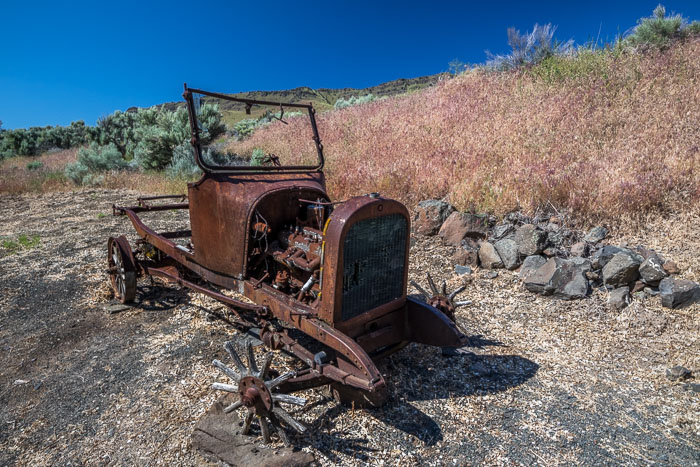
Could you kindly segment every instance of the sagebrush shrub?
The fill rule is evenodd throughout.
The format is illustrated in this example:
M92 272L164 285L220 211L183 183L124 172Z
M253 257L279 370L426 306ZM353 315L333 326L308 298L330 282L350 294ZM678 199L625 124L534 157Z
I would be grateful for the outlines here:
M113 143L105 146L100 146L96 143L92 143L89 147L79 149L76 163L67 165L64 172L67 178L80 185L84 185L95 184L99 182L99 174L113 170L121 170L128 167L128 162L124 160L123 156L119 150Z
M188 178L193 177L202 173L194 158L194 150L192 146L188 141L175 147L172 155L172 159L166 169L166 173L171 177Z
M250 160L250 165L253 166L260 166L264 165L266 158L265 151L259 148L255 148L252 152Z
M532 31L524 34L512 27L507 29L508 44L511 48L511 53L504 55L494 55L487 51L488 60L485 67L497 70L505 70L514 69L526 65L534 65L550 57L572 54L574 43L572 39L562 42L553 38L557 27L547 24L542 26L535 24Z
M640 19L637 25L626 39L627 43L633 46L645 46L656 47L662 49L668 48L674 40L685 39L690 36L700 33L700 22L696 21L690 22L680 14L666 16L666 8L659 4L654 10L651 17Z
M371 93L366 95L358 97L352 96L349 99L339 98L334 105L334 107L336 110L358 105L365 104L374 101L378 99Z

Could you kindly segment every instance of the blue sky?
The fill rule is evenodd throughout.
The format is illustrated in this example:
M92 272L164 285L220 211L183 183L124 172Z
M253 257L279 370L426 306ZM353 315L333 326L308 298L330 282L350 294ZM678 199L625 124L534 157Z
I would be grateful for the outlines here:
M563 40L573 38L578 44L597 38L610 40L634 26L637 18L650 15L658 1L530 2L418 2L266 1L192 2L36 2L4 0L0 9L0 118L4 128L65 124L81 119L90 124L115 110L180 100L183 81L194 87L226 92L285 89L299 86L324 87L366 87L394 79L421 76L447 70L449 60L457 58L470 63L484 62L486 49L496 53L507 52L506 29L512 25L524 32L535 23L552 23L558 26L556 37ZM700 1L667 1L665 7L692 19L700 19Z

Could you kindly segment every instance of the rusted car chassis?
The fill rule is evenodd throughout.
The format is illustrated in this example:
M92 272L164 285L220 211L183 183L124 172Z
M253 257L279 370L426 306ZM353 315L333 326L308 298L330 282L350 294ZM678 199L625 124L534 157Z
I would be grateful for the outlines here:
M249 345L247 367L229 342L226 347L238 368L232 369L217 360L213 363L238 385L215 384L215 388L240 395L239 400L226 409L247 408L246 431L254 414L259 417L264 439L269 439L266 422L270 420L282 437L281 423L302 432L304 428L279 407L279 402L301 405L304 400L288 393L329 383L338 399L364 405L380 405L386 399L386 383L375 362L412 342L436 346L462 347L467 339L454 323L454 293L440 292L430 280L432 295L417 286L429 303L407 296L410 231L410 215L402 203L374 194L358 196L341 203L332 203L325 188L323 150L311 104L289 104L243 99L185 88L195 159L205 174L196 182L188 184L188 196L139 197L135 206L113 206L113 214L128 216L140 238L133 250L124 236L108 239L108 269L116 297L126 302L134 299L138 277L157 277L209 296L230 307L236 327L254 332L270 350L284 350L304 362L300 370L270 379L270 355L259 369ZM246 106L264 105L302 109L308 113L319 163L309 166L215 166L204 160L194 95L231 100ZM189 210L191 230L156 233L139 218L141 214L173 210ZM234 298L227 291L238 292L253 303Z

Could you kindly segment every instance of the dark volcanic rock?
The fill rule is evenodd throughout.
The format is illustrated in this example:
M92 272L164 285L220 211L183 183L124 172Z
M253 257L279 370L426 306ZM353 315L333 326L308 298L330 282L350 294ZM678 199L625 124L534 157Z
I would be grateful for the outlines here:
M592 228L584 238L584 241L590 243L594 244L599 242L607 236L608 232L607 228L600 226Z
M493 228L491 236L493 240L498 240L506 237L515 231L515 229L512 224L500 224Z
M614 287L625 286L637 280L639 276L639 267L643 261L642 257L628 250L621 250L612 257L605 265L602 270L602 274L603 280L606 285L610 285Z
M552 285L552 280L558 269L559 262L563 260L557 258L550 258L541 266L526 276L524 280L524 285L527 290L545 295L549 295L554 292L554 288Z
M191 439L192 445L208 458L234 466L273 466L278 467L287 466L302 467L314 465L316 460L312 454L300 451L294 451L291 447L271 449L256 443L255 437L240 434L239 418L234 412L229 414L224 413L222 403L218 401L197 421Z
M669 380L674 381L681 381L690 378L691 374L690 370L682 366L676 366L673 367L666 370L666 376Z
M608 245L599 249L593 253L590 258L592 263L593 270L602 269L613 256L623 250L617 246Z
M545 257L538 255L532 255L525 258L522 265L519 275L521 279L524 279L531 274L545 263L548 261Z
M694 303L700 301L700 285L690 280L683 280L672 278L665 278L659 282L659 289L661 297L661 305L668 308L680 308Z
M523 256L537 255L543 251L547 244L548 235L547 232L532 224L524 224L516 230L514 239L518 249L519 254Z
M516 269L521 263L520 260L518 244L512 239L507 238L495 242L494 246L500 257L503 263L504 267L510 270Z
M524 279L524 286L528 290L546 295L553 295L557 298L569 300L574 299L583 298L590 293L590 286L585 274L590 267L590 263L586 262L576 262L559 258L550 258L547 262L531 273Z
M503 267L503 262L501 258L495 248L494 245L489 242L483 242L480 247L478 255L481 266L487 269L494 269Z
M607 300L608 304L617 309L622 309L626 307L631 303L630 292L629 287L621 287L616 289L615 289L610 292Z
M422 201L418 203L414 224L416 233L429 236L437 234L444 221L455 211L454 207L445 201L432 199Z
M571 260L562 260L560 265L552 280L552 285L554 289L553 295L557 298L568 300L578 299L586 297L590 292L590 286L585 274L590 268L590 263L578 262Z
M469 265L475 267L479 265L479 259L478 254L480 247L476 242L470 239L465 239L460 246L456 248L453 258L454 263L460 265Z
M488 231L488 217L469 213L453 212L445 221L439 231L439 235L449 244L455 246L459 246L466 238L477 239L481 239L486 238Z
M664 278L668 276L668 273L664 270L663 265L659 258L653 255L643 261L639 268L640 275L645 283L651 285L656 285Z

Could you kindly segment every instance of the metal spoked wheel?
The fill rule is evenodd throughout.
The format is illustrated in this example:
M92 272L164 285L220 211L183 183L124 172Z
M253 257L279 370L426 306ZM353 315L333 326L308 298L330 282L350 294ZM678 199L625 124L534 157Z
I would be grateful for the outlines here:
M136 291L136 271L130 247L124 235L117 238L110 237L108 241L108 269L111 285L115 296L120 302L125 303L131 302L135 299Z
M239 395L239 400L225 408L224 412L229 413L239 408L245 408L247 412L244 422L242 433L248 434L254 417L257 418L264 443L270 443L270 434L269 425L273 426L281 439L286 445L290 444L281 422L299 433L305 433L306 427L295 419L278 404L285 403L300 406L304 406L308 400L301 397L280 393L273 392L274 389L296 375L293 371L274 378L269 378L269 370L273 355L271 351L266 354L261 368L256 363L251 342L246 341L247 367L236 352L233 342L229 341L224 346L236 365L237 371L232 369L217 359L212 364L236 384L214 383L211 388Z
M416 282L412 280L410 282L423 297L429 305L439 310L449 318L453 322L457 325L455 316L455 312L458 307L471 305L472 302L467 300L463 301L455 301L456 296L460 293L465 290L466 286L461 286L449 294L447 290L447 285L444 280L440 289L438 289L430 274L426 273L427 280L432 294L428 292Z

